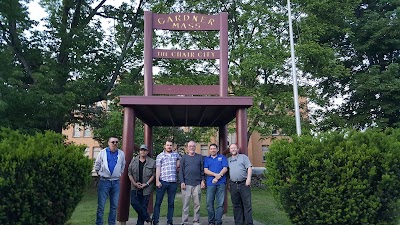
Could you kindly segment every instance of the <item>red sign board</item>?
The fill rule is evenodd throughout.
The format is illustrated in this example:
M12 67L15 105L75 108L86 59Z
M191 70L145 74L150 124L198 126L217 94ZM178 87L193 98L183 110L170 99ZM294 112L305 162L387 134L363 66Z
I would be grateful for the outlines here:
M220 15L209 15L194 13L174 13L172 14L153 14L153 28L157 29L172 30L220 30Z
M220 57L220 51L218 50L179 50L159 49L154 49L153 52L153 58L159 58L180 59L219 59Z

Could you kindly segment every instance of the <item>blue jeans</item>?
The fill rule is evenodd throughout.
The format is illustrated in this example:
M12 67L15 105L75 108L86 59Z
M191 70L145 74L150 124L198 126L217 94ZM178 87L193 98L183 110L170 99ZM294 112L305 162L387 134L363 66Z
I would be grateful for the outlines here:
M153 217L154 224L159 223L160 209L162 203L165 192L167 192L168 198L168 207L167 220L167 224L172 224L173 222L174 206L174 202L177 189L177 183L175 182L170 182L160 181L162 185L160 188L156 187L156 199L154 208Z
M220 185L212 186L207 186L206 200L207 202L208 219L208 223L218 224L222 224L223 206L224 205L225 189L226 188L225 184L218 184ZM214 210L214 199L216 203L216 207Z
M134 209L138 214L137 225L143 225L145 221L150 221L150 217L148 212L147 210L149 199L149 195L143 195L143 191L141 190L131 190L131 204Z
M98 203L96 221L96 225L103 225L103 217L105 204L108 196L110 196L110 209L108 217L108 224L111 225L115 225L116 223L116 214L118 203L120 188L120 181L118 180L106 180L100 179L99 183L98 184Z

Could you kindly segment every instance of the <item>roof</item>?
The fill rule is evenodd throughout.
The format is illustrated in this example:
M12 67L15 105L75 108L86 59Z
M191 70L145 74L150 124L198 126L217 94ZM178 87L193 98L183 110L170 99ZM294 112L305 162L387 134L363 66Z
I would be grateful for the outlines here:
M236 117L237 109L251 107L253 103L252 97L235 97L189 96L120 96L120 105L133 108L136 116L138 118L150 126L188 126L211 127L218 127L226 125Z

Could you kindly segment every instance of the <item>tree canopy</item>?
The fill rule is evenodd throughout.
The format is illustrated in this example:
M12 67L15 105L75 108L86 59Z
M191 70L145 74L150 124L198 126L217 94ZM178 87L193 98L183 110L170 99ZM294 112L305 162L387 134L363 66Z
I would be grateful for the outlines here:
M275 2L263 0L247 1L227 0L229 1L181 1L172 3L168 5L161 3L155 4L152 9L155 13L188 12L194 12L206 14L215 14L221 12L228 12L229 60L229 94L239 96L254 96L254 106L248 110L248 138L255 130L265 137L271 135L272 130L279 129L286 134L296 134L294 115L293 89L288 60L290 56L288 46L289 42L287 30L287 19L285 6ZM210 84L217 82L217 67L214 62L210 62L205 65L197 66L200 62L192 61L160 61L163 69L160 74L160 78L165 82L175 83L184 82L195 84ZM211 32L192 32L188 35L182 35L186 32L170 32L162 36L160 43L165 46L178 46L183 49L219 49L218 34ZM305 130L309 129L308 120L304 117L303 123ZM306 98L303 98L302 104L307 104ZM308 86L304 83L303 87ZM305 105L301 106L306 109Z
M400 32L398 28L400 24L399 12L400 8L400 1L385 0L381 1L359 0L327 2L323 1L296 0L298 9L297 38L301 70L310 75L318 82L319 96L315 96L315 101L321 103L325 110L318 116L326 117L319 125L322 130L345 127L364 128L373 126L382 127L400 127L400 107L398 103L400 96ZM338 107L330 108L329 98L338 97L343 98L343 104Z
M53 130L59 132L68 124L77 120L82 121L89 120L96 112L93 103L107 99L118 78L126 74L138 72L139 65L135 62L141 52L136 49L137 41L142 33L142 24L139 19L141 12L142 2L138 4L123 4L118 8L105 4L105 0L99 2L82 0L76 1L53 1L41 0L40 4L48 15L43 20L44 25L40 30L39 22L30 19L27 6L29 0L8 0L0 2L0 57L3 65L0 69L0 122L4 125L15 129L30 130ZM119 23L107 31L102 25L102 19L112 19ZM80 116L75 116L78 111Z
M94 106L97 101L110 100L117 104L119 95L143 95L143 10L150 10L156 13L191 12L214 14L228 12L229 28L229 89L232 96L254 96L254 106L248 110L248 135L257 130L263 137L269 136L272 130L279 129L286 134L295 134L294 108L291 76L286 1L259 0L249 1L227 0L221 1L199 0L137 1L125 2L118 6L111 5L111 1L76 0L40 0L40 5L48 14L41 22L30 19L28 8L29 0L5 0L0 2L0 104L0 121L2 125L21 130L52 130L60 132L63 127L75 122L91 123L100 127L99 118L104 118L101 114L105 112ZM348 1L296 0L292 2L297 61L300 78L299 93L303 112L308 113L306 103L313 102L323 108L316 113L317 129L328 129L350 127L362 128L370 126L399 127L399 68L399 1L384 0L380 1L354 0ZM218 82L216 66L218 62L189 60L159 60L154 63L161 69L155 74L157 82L173 84L210 84ZM217 49L219 44L217 32L156 32L155 44L159 46L172 46L183 49ZM302 121L303 133L312 128L308 116L303 116ZM344 103L338 107L333 107L332 98L343 97Z

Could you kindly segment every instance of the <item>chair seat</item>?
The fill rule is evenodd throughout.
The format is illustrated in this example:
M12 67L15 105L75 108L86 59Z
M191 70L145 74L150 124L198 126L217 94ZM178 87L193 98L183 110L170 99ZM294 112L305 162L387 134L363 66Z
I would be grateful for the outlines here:
M190 96L120 96L120 105L133 108L137 117L150 126L206 126L215 127L224 126L234 119L236 118L236 113L238 109L251 107L253 103L252 97L234 97Z

